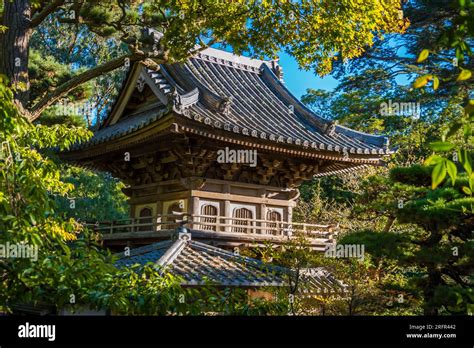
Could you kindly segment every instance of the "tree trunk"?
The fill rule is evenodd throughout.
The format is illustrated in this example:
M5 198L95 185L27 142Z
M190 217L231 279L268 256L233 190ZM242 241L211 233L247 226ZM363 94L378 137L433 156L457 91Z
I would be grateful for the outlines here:
M393 216L389 216L385 225L383 229L383 232L389 232L396 218Z
M4 2L4 6L2 24L7 27L6 31L0 35L0 45L1 49L0 56L0 74L6 75L10 81L10 84L14 90L15 98L20 105L26 108L29 98L29 80L28 73L29 43L31 32L30 24L31 18L31 5L29 0L10 0Z
M432 271L428 270L428 279L423 291L424 295L424 315L430 316L434 316L438 315L438 308L432 303L434 295L436 289L442 282L441 276L440 272L436 271Z

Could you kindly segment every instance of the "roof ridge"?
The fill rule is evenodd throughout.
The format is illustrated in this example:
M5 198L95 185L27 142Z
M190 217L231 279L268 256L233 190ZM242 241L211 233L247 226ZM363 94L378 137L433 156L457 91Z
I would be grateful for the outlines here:
M192 58L195 58L220 64L231 66L237 68L239 68L256 73L260 73L261 65L267 65L271 69L275 69L278 65L278 60L264 60L252 58L215 48L209 47L195 54Z
M122 259L138 255L144 253L152 251L168 245L172 243L172 241L170 240L166 240L164 241L158 242L146 245L141 247L135 248L131 248L130 250L130 254L128 255L124 255L124 252L115 253L113 256L117 257L120 259Z
M228 251L224 249L218 248L209 244L196 241L191 239L187 242L199 248L204 249L219 255L224 255L235 260L237 259L257 265L266 267L270 269L277 270L282 272L286 272L289 270L285 267L275 265L250 257L235 254L235 253Z
M159 259L156 263L160 266L165 267L172 263L179 255L184 249L189 241L178 238L169 248Z
M278 93L282 99L282 101L285 101L292 105L294 109L298 109L299 112L304 119L324 133L331 133L331 127L337 132L360 140L376 146L385 147L388 149L388 137L381 135L375 135L359 131L357 131L347 127L339 125L334 120L326 119L318 115L310 109L291 93L288 89L278 78L268 66L262 66L263 73L261 78L269 85L268 87L274 90L274 93Z

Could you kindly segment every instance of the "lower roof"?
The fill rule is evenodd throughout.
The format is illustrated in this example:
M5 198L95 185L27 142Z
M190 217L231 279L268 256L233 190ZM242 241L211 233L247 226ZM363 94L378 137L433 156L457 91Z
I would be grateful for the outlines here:
M131 266L135 264L144 265L149 263L156 264L162 273L166 271L182 278L182 286L189 286L210 285L224 287L282 287L290 285L289 278L296 274L290 269L269 264L256 259L246 257L203 243L192 240L192 233L180 233L176 241L169 240L138 248L132 249L128 257L121 253L116 256L120 257L116 263L118 267ZM344 285L323 268L306 269L301 273L305 284L303 292L330 293L343 291Z

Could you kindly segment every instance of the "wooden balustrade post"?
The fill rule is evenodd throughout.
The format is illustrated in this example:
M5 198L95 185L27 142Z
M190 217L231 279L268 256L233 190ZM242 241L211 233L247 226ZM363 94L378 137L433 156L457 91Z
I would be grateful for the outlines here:
M110 226L110 234L114 233L113 232L114 219L113 221L112 219Z
M231 220L231 214L232 214L230 206L230 201L226 200L224 203L224 224L229 224L229 223L233 224L233 220ZM224 232L231 232L232 230L233 229L229 226L225 226L224 228Z
M156 220L156 228L157 232L159 230L161 230L161 226L162 218L160 215L157 215Z

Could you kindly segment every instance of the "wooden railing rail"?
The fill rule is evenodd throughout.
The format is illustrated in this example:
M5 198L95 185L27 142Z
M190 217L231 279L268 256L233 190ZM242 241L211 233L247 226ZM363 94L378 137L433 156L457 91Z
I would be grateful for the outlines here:
M338 225L326 225L279 221L275 221L260 219L250 219L229 217L208 215L197 215L182 213L168 214L109 221L103 221L86 224L102 234L112 233L137 232L150 232L154 231L174 229L183 224L191 229L208 231L249 234L264 235L289 236L294 235L303 234L311 238L324 238L329 240L333 240L338 231Z

